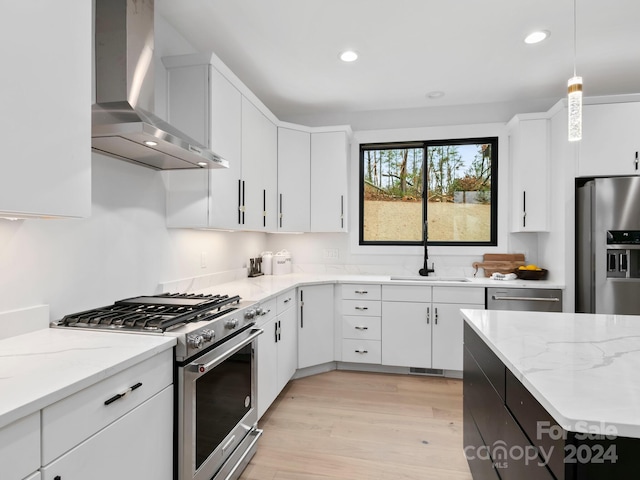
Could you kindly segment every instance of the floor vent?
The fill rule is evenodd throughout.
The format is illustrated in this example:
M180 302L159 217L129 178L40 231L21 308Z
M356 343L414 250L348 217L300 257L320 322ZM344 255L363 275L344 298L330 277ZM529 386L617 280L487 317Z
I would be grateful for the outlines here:
M410 371L409 372L410 374L419 375L442 376L444 375L444 371L441 369L422 368L414 367L410 367Z

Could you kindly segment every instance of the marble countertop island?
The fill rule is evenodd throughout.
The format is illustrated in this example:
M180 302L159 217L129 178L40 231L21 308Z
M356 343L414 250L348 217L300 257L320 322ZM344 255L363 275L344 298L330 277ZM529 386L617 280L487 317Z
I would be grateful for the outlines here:
M569 431L640 438L640 316L575 314L571 313L548 313L501 311L461 310L467 323L486 343L497 356L562 427Z
M46 328L0 341L0 424L0 428L20 418L35 412L53 403L174 346L176 338L155 335L127 334Z

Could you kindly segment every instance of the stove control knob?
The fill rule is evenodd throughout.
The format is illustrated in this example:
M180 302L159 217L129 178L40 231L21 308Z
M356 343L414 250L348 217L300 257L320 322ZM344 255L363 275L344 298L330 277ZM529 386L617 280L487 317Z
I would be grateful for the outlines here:
M252 319L256 316L256 312L257 313L255 309L249 309L245 314L245 318L248 319Z
M257 308L256 309L256 315L261 316L263 316L265 313L263 308L259 307Z
M188 339L187 340L188 346L198 349L202 347L204 342L203 336L199 335L191 335L186 338Z
M238 320L236 319L230 319L225 322L225 327L228 329L234 329L236 328L238 324Z
M207 329L209 330L203 330L202 333L203 340L206 342L210 342L214 340L215 338L215 331L213 330Z

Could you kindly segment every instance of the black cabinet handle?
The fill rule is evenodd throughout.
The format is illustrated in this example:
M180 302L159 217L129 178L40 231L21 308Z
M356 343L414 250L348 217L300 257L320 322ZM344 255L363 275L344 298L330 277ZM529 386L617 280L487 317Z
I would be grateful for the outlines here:
M139 382L129 388L122 393L117 394L110 398L104 402L104 405L109 405L114 402L125 396L134 390L135 390L143 385Z

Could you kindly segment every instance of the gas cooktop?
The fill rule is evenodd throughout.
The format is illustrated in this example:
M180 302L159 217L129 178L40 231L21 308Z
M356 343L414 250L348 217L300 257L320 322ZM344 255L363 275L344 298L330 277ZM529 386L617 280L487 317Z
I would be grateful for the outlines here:
M210 321L237 309L241 299L239 296L204 294L167 293L153 296L140 296L117 301L112 305L66 315L55 325L61 327L71 327L153 332L164 332L192 322Z

